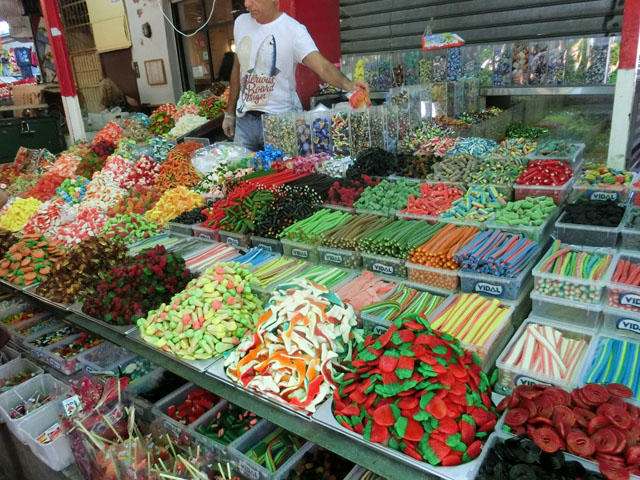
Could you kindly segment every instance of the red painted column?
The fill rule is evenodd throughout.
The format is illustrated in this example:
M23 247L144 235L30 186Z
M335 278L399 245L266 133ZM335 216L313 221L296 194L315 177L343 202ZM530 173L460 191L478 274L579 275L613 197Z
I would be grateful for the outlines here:
M638 55L638 45L640 29L640 0L626 0L624 7L619 65L615 89L607 164L611 168L622 169L626 167L627 157L629 150L632 123L631 119L635 102L636 70Z
M341 56L339 0L324 0L320 1L298 0L280 0L280 9L306 26L321 53L330 61L334 63L339 62ZM299 66L296 75L299 96L305 109L309 109L309 98L317 93L319 82L319 78L307 67Z
M58 7L56 0L40 0L42 10L46 25L58 80L62 96L73 97L76 95L76 91L71 66L62 28L62 24Z
M626 0L625 3L623 17L622 34L619 65L619 69L635 69L638 55L638 41L640 30L640 0Z

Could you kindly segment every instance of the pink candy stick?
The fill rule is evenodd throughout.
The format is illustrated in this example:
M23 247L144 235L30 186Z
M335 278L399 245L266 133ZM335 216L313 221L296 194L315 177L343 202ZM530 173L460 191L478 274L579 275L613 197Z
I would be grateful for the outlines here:
M514 345L510 353L505 359L505 364L510 365L518 365L522 356L523 349L527 338L526 331L525 334L521 336L518 340Z
M557 363L559 367L559 371L563 374L567 373L566 372L566 367L552 344L547 340L536 328L529 329L538 342L541 348L545 349L550 355Z
M534 357L535 349L535 340L531 334L532 325L527 326L527 338L523 355L521 361L521 366L524 368L530 368Z

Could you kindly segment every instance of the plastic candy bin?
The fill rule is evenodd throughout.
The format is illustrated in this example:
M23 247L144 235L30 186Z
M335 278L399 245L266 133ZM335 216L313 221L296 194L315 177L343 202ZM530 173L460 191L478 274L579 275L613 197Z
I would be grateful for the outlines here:
M576 245L580 245L600 247L615 248L617 243L620 230L620 226L612 227L607 227L568 223L562 222L566 214L564 212L555 225L556 237L564 243Z
M235 248L243 248L247 249L250 248L250 236L229 231L219 230L220 237L220 241L224 243Z
M320 246L318 248L319 259L320 263L332 266L337 266L349 269L359 269L362 265L362 258L360 252L349 250L331 248Z
M279 254L283 254L283 248L281 243L279 240L265 237L251 236L250 241L251 246L261 248L268 252Z
M595 280L585 279L544 272L540 272L540 266L545 262L546 253L533 270L533 275L535 280L534 291L539 294L555 296L569 300L574 300L586 303L599 304L604 292L604 288L608 282L612 273L613 260L609 265L606 272L602 275L600 280ZM591 254L608 255L614 256L617 251L609 249L590 247L571 246L572 251L577 252L584 251Z
M578 302L557 297L541 295L532 290L531 295L532 303L532 315L539 317L558 320L574 325L583 326L587 328L596 329L599 327L602 316L603 307L602 303L592 304Z
M253 480L283 480L287 478L291 470L301 461L305 454L315 447L311 442L307 442L296 452L279 468L274 472L270 472L264 467L260 465L245 455L252 447L275 430L277 426L265 420L261 420L255 427L239 438L230 444L229 451L232 466L235 466L239 473Z
M531 270L535 263L536 259L532 259L529 263L517 276L512 278L504 277L500 277L459 270L458 274L460 278L461 288L462 292L471 293L477 293L485 296L490 297L508 300L513 300L517 299L523 287L531 276Z
M453 292L458 290L460 285L459 270L453 270L443 269L416 264L407 261L406 265L408 273L408 277L409 281L419 284L441 288Z
M312 263L318 263L320 258L318 251L318 246L290 240L286 239L281 240L284 256L302 259Z
M203 225L204 224L200 224L193 227L193 236L203 240L219 242L220 238L219 230L208 227Z
M362 252L363 268L372 272L402 278L407 278L408 272L407 273L406 259L401 259L393 257L371 254Z
M524 321L497 359L496 364L499 374L496 388L500 393L509 394L516 386L523 385L540 384L557 386L569 391L577 386L582 363L592 339L596 335L596 330L568 326L563 323L536 317L531 317ZM505 361L514 346L523 335L530 324L547 325L562 332L565 337L577 340L584 339L587 343L587 347L583 353L582 359L575 370L571 378L562 379L549 376L524 368L506 364Z
M53 442L46 444L41 443L37 441L37 437L51 427L58 423L57 421L58 415L62 413L62 407L58 404L51 403L44 406L26 418L19 426L19 430L23 439L34 455L47 465L54 471L61 471L74 462L74 457L68 437L64 434L60 434Z
M0 397L0 416L5 422L10 431L21 441L25 441L19 427L22 422L46 405L46 404L22 417L17 419L12 419L9 413L15 408L27 399L35 395L46 396L53 396L54 398L50 403L56 403L64 398L71 393L71 389L65 384L57 380L52 376L48 374L43 374L31 379L16 387Z

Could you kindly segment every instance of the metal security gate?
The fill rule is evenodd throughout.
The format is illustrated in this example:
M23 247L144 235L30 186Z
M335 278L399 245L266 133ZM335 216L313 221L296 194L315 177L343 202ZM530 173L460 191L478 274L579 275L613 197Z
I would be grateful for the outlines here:
M624 0L416 0L340 0L342 53L347 54L420 48L420 37L432 16L434 33L457 32L469 43L485 43L540 38L607 35L621 31Z
M101 100L99 90L99 84L103 76L99 55L95 49L94 51L72 54L71 53L70 58L75 81L78 89L82 96L87 110L89 112L95 113L101 111Z

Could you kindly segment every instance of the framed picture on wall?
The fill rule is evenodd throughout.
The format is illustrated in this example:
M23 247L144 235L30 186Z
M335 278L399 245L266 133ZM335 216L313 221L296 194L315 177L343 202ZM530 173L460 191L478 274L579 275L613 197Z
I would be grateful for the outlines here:
M152 60L148 60L144 62L146 75L148 84L152 86L157 85L163 85L167 83L163 59L156 59Z

